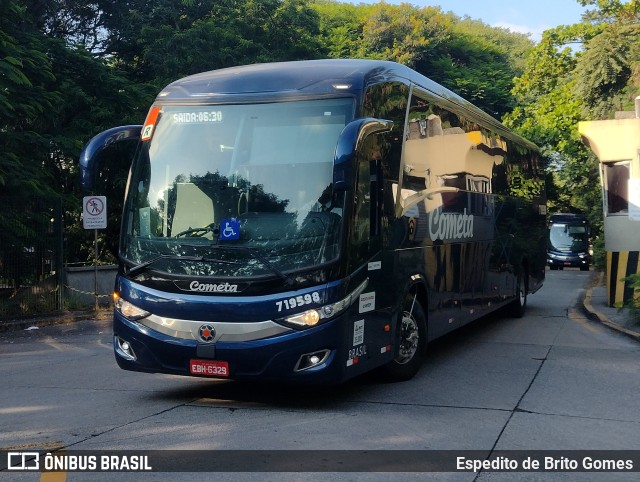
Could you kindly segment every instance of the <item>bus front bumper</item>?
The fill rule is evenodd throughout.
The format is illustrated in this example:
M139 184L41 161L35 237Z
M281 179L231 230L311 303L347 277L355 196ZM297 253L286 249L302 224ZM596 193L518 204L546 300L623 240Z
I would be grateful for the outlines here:
M344 366L340 361L345 355L340 353L334 341L343 339L343 324L340 317L310 329L290 331L286 333L258 340L239 342L220 342L205 344L195 340L173 337L153 330L140 323L128 320L115 311L113 324L115 357L119 366L125 370L193 376L210 376L214 378L227 378L241 380L264 380L303 383L338 383L345 380ZM194 373L193 364L204 366L221 366L226 368L214 370L215 374L209 375Z
M590 258L587 254L581 255L572 254L554 253L549 252L547 255L547 264L553 269L561 269L565 267L572 267L584 269L588 269L590 262Z

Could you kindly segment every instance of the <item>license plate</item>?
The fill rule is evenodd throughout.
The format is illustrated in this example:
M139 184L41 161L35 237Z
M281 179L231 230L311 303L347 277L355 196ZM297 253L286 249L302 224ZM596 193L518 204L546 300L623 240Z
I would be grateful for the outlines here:
M229 369L228 362L223 361L199 360L193 359L190 362L190 373L194 375L218 377L229 377Z

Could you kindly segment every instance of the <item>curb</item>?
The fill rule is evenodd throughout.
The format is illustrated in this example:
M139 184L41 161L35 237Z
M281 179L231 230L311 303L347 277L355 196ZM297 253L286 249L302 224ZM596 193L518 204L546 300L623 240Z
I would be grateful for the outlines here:
M593 286L591 286L586 289L584 298L582 303L585 313L591 320L600 322L609 328L632 338L637 341L640 341L640 333L628 329L612 321L605 315L593 307L592 302L592 292ZM598 285L602 280L604 273L601 273L599 278L595 285Z

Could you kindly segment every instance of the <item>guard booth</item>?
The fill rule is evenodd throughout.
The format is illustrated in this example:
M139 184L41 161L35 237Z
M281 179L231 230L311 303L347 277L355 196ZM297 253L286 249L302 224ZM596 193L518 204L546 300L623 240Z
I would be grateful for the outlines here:
M619 306L632 300L634 296L633 288L624 282L624 278L639 271L640 233L640 95L636 100L635 112L618 112L613 120L588 121L580 122L578 128L584 143L591 148L600 161L600 176L603 198L604 228L606 259L606 279L609 306Z

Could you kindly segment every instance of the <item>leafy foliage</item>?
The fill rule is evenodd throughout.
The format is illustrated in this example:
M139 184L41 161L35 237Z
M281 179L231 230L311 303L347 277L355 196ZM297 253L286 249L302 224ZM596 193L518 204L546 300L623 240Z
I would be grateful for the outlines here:
M131 0L127 9L121 9L110 18L107 25L111 33L108 43L108 51L112 53L123 69L127 70L133 79L155 83L158 88L177 78L204 71L249 63L314 58L320 56L319 27L318 13L309 7L306 0L221 0L188 1L162 0L155 2L152 9L145 0Z
M636 319L636 323L640 324L640 274L631 274L623 280L628 284L628 286L634 290L634 294L633 299L628 302L628 306L630 307L632 312Z
M325 0L314 2L314 7L321 13L321 32L327 52L334 57L358 57L397 61L407 65L471 101L487 112L499 118L513 108L512 90L514 77L522 72L522 59L534 45L525 35L510 33L503 29L490 27L482 22L460 18L451 13L445 13L438 7L419 8L406 3L396 6L384 3L371 6L350 6Z
M598 161L591 151L584 146L577 131L577 122L587 119L604 119L612 117L614 112L629 106L639 90L638 64L640 60L639 41L640 2L636 0L625 2L618 0L580 0L581 5L598 7L586 14L583 22L575 25L558 27L544 32L542 41L531 51L524 73L516 81L513 91L518 105L505 119L508 124L540 145L551 161L550 211L581 212L588 216L596 236L602 233L602 210ZM582 49L570 48L579 43Z
M599 28L597 35L585 40L585 50L578 62L576 72L578 93L585 103L585 111L592 118L609 118L615 110L622 110L633 106L633 101L640 88L640 1L636 0L624 3L618 0L582 0L583 5L598 5L600 10L592 11L586 16Z
M3 147L0 151L0 184L3 188L3 194L20 196L24 193L50 194L48 174L39 168L43 161L42 154L46 152L46 140L39 132L39 127L48 119L52 119L53 108L61 99L58 93L47 90L47 85L53 77L53 67L45 52L44 38L23 28L30 21L26 10L16 2L12 0L0 4L0 143Z

